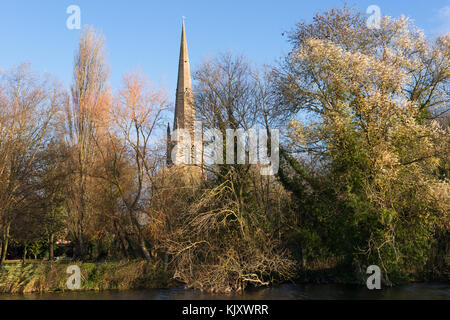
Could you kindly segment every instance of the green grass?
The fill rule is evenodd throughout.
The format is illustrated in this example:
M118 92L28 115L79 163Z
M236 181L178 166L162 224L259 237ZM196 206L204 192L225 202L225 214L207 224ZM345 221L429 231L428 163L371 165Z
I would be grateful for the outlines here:
M127 261L94 263L72 262L39 262L33 261L32 263L10 262L6 263L0 270L0 293L19 293L50 292L67 291L66 282L70 274L66 273L68 265L79 265L81 272L81 290L98 290L121 289L148 288L163 288L171 285L170 275L164 272L157 263L152 263L144 261Z

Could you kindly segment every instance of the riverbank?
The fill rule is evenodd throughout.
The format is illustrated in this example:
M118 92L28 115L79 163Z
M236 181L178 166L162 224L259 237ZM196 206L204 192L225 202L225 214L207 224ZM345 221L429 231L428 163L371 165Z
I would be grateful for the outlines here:
M310 284L329 284L352 285L360 285L365 286L367 277L365 270L353 270L353 272L347 271L352 268L342 266L334 266L336 267L314 269L316 268L303 269L299 271L298 275L294 281L295 283ZM450 283L450 273L416 272L418 273L404 273L391 276L391 277L388 281L382 277L382 282L384 286L394 287L399 285L403 285L415 283Z
M152 263L144 261L122 261L118 262L98 262L94 263L82 262L38 262L21 264L21 262L6 263L0 270L0 293L35 293L58 292L68 291L66 283L70 275L67 272L67 267L71 265L76 265L80 267L81 273L81 290L89 291L137 289L146 288L166 288L173 285L168 274L164 272L158 263Z
M62 261L57 262L39 261L29 261L24 264L19 261L8 261L0 270L0 293L17 293L21 294L32 293L45 293L66 292L70 291L66 283L69 276L66 269L71 265L76 265L80 267L81 273L81 291L133 290L140 289L165 289L180 285L172 280L170 274L164 271L159 264L140 260L136 261L96 262L84 262ZM334 268L312 268L301 271L293 282L300 284L355 285L365 288L365 279L362 274L358 277L354 274L349 274L348 269L336 267ZM443 277L411 277L395 284L405 284L415 282L436 282L449 283L450 279L447 275ZM389 286L386 282L382 286Z

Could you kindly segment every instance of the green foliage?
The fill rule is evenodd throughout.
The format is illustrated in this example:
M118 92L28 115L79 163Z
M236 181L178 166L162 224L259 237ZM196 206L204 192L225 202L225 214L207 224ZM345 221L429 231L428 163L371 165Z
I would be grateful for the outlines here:
M417 29L406 19L385 18L378 33L367 30L361 12L344 7L316 15L312 24L300 23L291 35L293 48L278 72L277 91L290 116L295 118L301 113L313 119L306 123L293 119L289 127L289 144L282 151L283 161L279 174L280 180L296 199L299 222L291 240L302 248L303 258L310 261L332 257L338 258L341 264L350 266L348 272L362 272L367 265L375 264L381 266L386 282L402 281L423 271L430 259L437 258L432 249L436 242L449 227L449 181L445 175L450 139L445 127L429 119L448 104L448 91L445 85L450 78L448 70L449 36L444 36L431 45ZM448 252L442 253L440 266L446 265L441 261ZM305 150L302 154L292 150ZM418 73L423 80L417 81Z

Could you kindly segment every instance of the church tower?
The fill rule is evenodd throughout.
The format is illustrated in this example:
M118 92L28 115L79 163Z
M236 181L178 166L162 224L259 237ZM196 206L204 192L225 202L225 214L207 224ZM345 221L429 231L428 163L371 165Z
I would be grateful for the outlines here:
M181 40L179 60L175 107L174 117L173 130L184 129L190 134L191 140L190 144L191 148L191 164L194 163L194 139L196 114L192 86L190 66L184 20L182 26ZM167 132L167 165L169 166L173 165L171 155L173 147L173 143L171 141L171 136L170 125L168 125ZM183 153L179 153L178 156L182 157ZM190 168L195 171L193 167Z

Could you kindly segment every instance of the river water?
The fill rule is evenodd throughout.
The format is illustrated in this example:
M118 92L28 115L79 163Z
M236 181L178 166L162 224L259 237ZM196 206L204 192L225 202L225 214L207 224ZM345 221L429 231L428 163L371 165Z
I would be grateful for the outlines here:
M0 300L19 299L74 300L72 299L93 300L173 300L179 299L188 300L216 299L225 300L229 299L236 300L251 300L255 299L266 300L280 300L335 299L424 299L428 300L441 299L450 300L450 283L418 283L404 285L391 288L383 288L380 290L369 290L363 286L316 284L283 284L275 287L250 289L241 294L214 294L204 293L194 290L186 290L182 288L134 290L120 291L85 292L72 292L56 293L34 294L0 294Z

